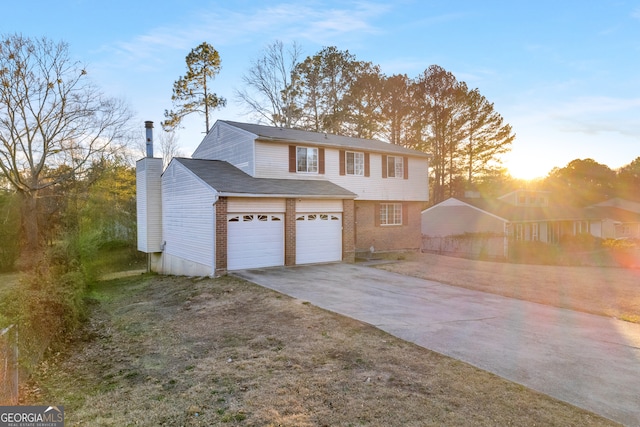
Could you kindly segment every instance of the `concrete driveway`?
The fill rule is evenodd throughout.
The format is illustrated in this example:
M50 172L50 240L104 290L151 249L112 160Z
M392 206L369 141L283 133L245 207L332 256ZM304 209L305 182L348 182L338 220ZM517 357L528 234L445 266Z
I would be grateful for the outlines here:
M345 264L321 265L245 270L233 274L257 284L308 302L325 309L369 323L393 335L426 348L468 363L530 388L629 426L640 426L640 325L603 317L532 303L405 276L361 265Z

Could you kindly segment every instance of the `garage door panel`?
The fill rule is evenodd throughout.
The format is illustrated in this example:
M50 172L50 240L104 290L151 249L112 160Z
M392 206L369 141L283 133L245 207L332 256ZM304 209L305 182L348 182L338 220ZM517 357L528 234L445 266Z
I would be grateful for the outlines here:
M324 213L302 214L296 214L296 263L299 264L340 261L342 258L342 215L338 213Z
M232 270L284 265L284 215L267 213L247 213L243 214L228 214L227 230L228 234L227 241L227 269Z

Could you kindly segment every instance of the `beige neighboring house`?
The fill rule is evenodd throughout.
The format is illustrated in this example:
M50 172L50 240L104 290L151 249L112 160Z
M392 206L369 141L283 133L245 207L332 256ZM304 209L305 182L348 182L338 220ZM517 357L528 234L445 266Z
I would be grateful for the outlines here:
M138 206L138 249L149 254L150 268L160 273L196 276L217 275L230 270L339 261L353 261L357 252L417 250L421 248L421 211L428 200L428 154L379 141L253 124L218 120L190 158L174 158L163 172L161 160L149 155L137 162Z
M585 232L602 239L640 238L640 203L619 199L613 199L585 208L575 208L550 204L550 192L541 191L517 190L496 199L489 200L479 197L450 198L423 211L422 216L422 235L431 238L463 235L467 233L486 233L504 237L504 254L507 254L508 240L525 241L539 241L547 243L559 243L563 236L574 236Z

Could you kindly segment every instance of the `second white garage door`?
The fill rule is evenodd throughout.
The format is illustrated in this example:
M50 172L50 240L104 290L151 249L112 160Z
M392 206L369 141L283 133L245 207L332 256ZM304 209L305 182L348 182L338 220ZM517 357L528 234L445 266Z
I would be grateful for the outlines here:
M227 214L227 270L233 270L284 265L284 214L268 213L246 213L242 214Z
M301 213L296 215L296 264L302 264L326 262L342 261L342 213Z

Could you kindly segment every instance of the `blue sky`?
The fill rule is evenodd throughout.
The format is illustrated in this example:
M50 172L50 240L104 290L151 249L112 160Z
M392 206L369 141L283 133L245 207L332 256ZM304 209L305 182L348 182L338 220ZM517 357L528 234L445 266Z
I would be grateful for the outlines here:
M91 77L107 94L126 99L139 118L142 136L143 120L153 120L159 133L164 110L171 108L172 83L184 73L187 53L205 40L219 51L223 68L214 81L214 91L228 100L227 108L216 111L212 118L256 122L237 101L233 91L242 87L241 78L266 45L278 39L286 44L296 41L303 49L304 57L315 54L325 46L334 46L380 66L385 75L401 73L415 78L432 64L440 65L483 94L514 129L517 137L505 163L514 177L528 178L544 176L555 166L562 167L575 158L590 158L616 169L640 156L640 1L555 0L517 1L464 0L452 1L405 0L387 1L253 1L243 0L119 1L60 0L56 2L37 0L4 4L0 34L18 32L31 37L44 36L69 43L73 57L87 64ZM179 143L188 156L202 139L203 119L192 116L179 133Z

